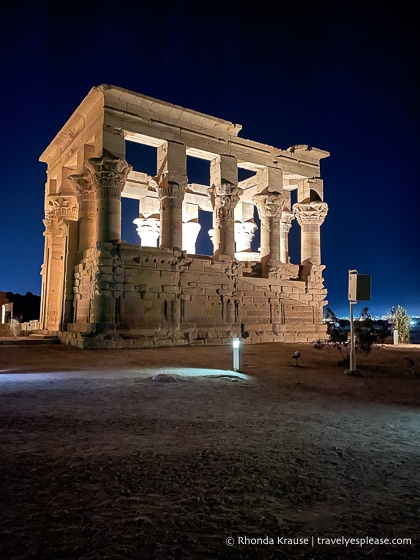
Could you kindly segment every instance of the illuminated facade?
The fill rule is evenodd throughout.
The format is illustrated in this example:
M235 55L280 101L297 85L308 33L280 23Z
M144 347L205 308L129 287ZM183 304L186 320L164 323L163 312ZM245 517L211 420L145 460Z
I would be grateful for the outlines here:
M47 332L58 332L63 341L81 347L132 347L229 343L233 336L248 335L247 342L286 341L311 341L325 332L322 320L322 308L326 303L326 290L323 285L319 230L329 209L323 199L323 182L320 176L320 160L329 153L303 144L283 150L241 138L239 125L112 86L94 87L39 159L48 165L45 201L45 249L42 273L41 327ZM126 142L145 144L156 151L156 174L152 176L134 168L126 158ZM121 197L139 200L139 215L133 222L139 236L138 246L121 242ZM196 255L197 237L200 231L200 211L212 212L213 226L208 232L214 248L213 255ZM207 160L209 167L209 184L188 183L187 156ZM301 234L301 260L296 264L289 263L288 238L294 217ZM251 251L258 221L260 225L260 251ZM238 168L248 170L249 178L238 181Z

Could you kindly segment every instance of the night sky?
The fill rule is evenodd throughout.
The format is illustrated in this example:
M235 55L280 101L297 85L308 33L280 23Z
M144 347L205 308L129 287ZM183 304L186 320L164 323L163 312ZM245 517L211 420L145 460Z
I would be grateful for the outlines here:
M419 109L417 16L403 3L377 7L345 2L278 2L275 7L256 1L251 9L242 2L136 2L137 8L125 2L51 2L20 2L3 8L1 28L1 145L3 157L0 228L1 238L0 290L40 294L40 268L43 258L43 205L46 166L37 159L94 85L111 84L243 125L239 136L286 149L293 144L306 144L329 151L332 156L321 161L325 199L330 209L321 231L322 254L329 305L338 315L348 315L347 288L348 268L372 275L372 301L359 304L356 313L366 305L373 314L384 314L394 305L403 305L411 315L420 314L419 201L418 177L419 143ZM123 238L128 242L139 242L132 222L136 208L127 203L123 207ZM292 262L298 263L299 248L291 245ZM200 178L199 166L188 179L197 182Z

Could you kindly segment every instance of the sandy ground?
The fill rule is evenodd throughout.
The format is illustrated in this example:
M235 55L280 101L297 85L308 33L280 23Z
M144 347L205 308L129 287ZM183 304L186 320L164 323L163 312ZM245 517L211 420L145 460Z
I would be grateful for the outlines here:
M407 367L407 357L414 361L420 373L420 347L376 347L369 356L357 355L358 367L363 377L348 377L337 363L342 358L338 350L326 347L319 351L310 345L264 344L244 347L242 376L231 371L232 357L230 348L211 347L108 351L82 351L57 345L43 346L0 347L0 415L1 475L0 559L191 559L247 558L288 559L376 558L415 559L420 558L420 447L420 380ZM362 539L411 539L411 544L347 544L318 540L344 538ZM286 539L306 539L308 544L288 544ZM299 368L294 366L293 351L300 350Z

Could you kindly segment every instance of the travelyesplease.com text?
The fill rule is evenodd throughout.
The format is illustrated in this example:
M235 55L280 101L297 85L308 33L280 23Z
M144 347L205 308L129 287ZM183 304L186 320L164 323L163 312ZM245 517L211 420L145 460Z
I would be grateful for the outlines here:
M316 546L323 545L332 546L337 545L346 547L351 546L394 545L412 545L412 538L401 538L371 537L367 536L361 537L348 537L344 536L334 537L317 537L313 536L307 537L268 536L260 537L251 537L244 535L226 538L226 544L229 546L258 545L297 546Z

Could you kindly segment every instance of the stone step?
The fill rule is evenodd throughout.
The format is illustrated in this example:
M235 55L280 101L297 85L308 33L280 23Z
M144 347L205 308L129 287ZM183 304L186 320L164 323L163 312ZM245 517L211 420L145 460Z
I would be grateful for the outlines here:
M33 332L27 337L35 340L45 340L58 339L57 333L36 333Z
M36 345L55 344L60 343L59 337L53 336L35 336L32 335L28 336L21 336L16 338L12 337L0 337L0 346L31 345Z

